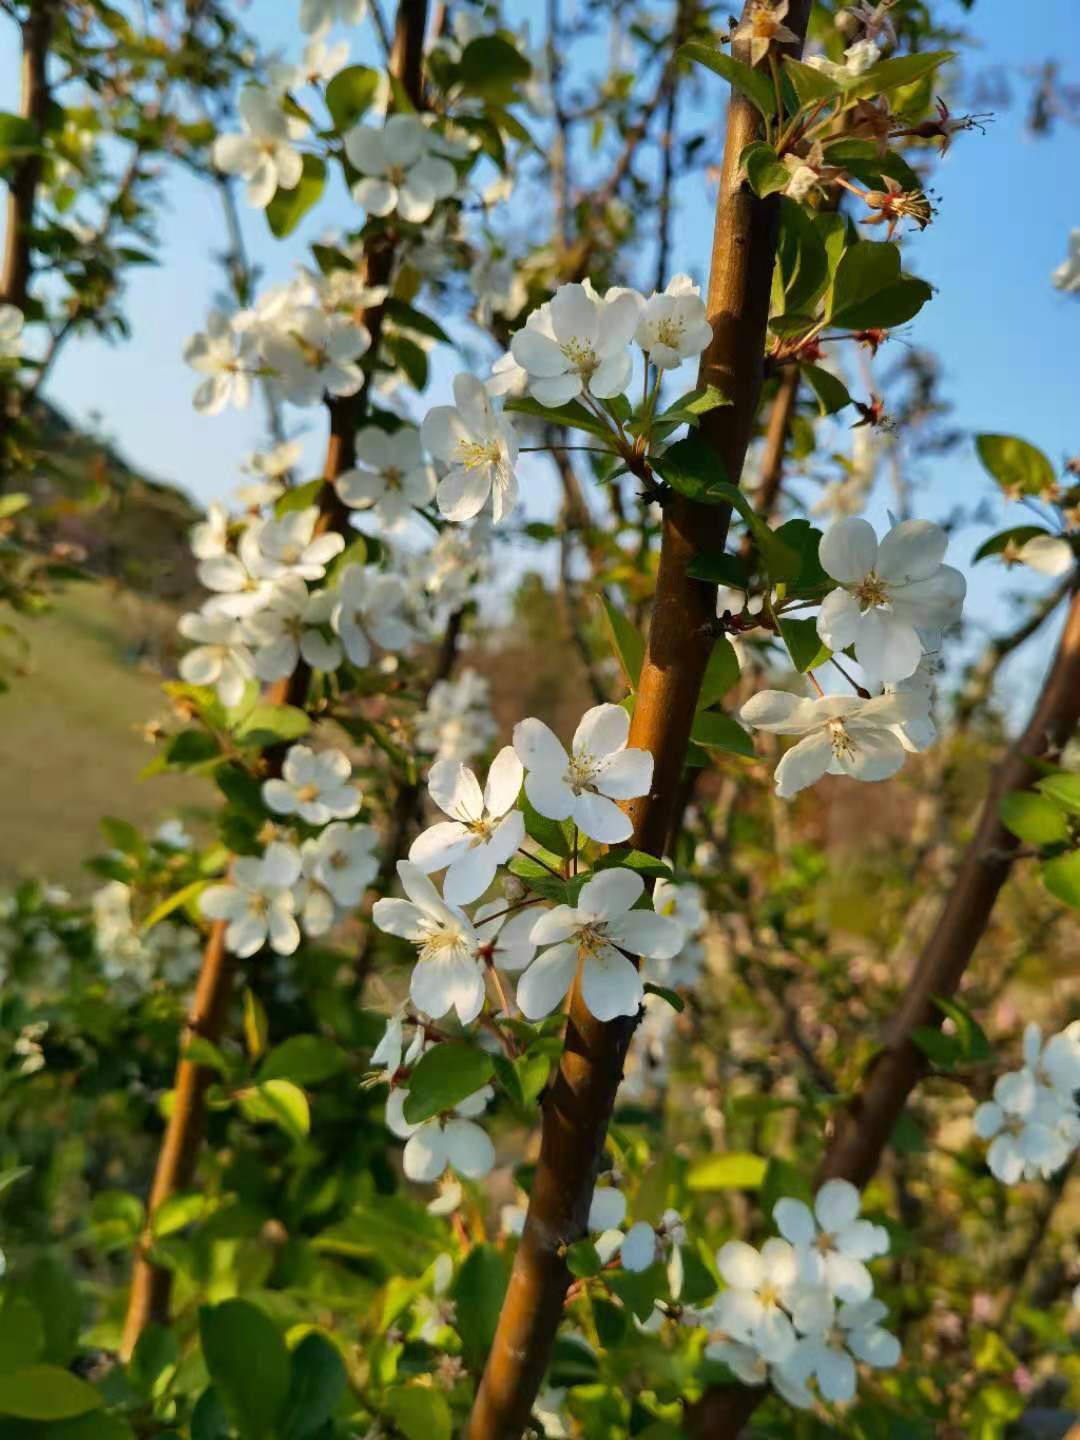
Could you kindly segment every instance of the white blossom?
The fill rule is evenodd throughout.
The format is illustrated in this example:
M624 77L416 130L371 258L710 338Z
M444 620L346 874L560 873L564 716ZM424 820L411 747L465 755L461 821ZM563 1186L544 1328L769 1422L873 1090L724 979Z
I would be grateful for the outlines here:
M319 835L305 842L303 848L305 867L310 866L312 875L324 886L338 906L347 909L359 904L378 872L378 835L368 824L349 825L340 820L326 825Z
M527 289L518 267L510 256L496 257L489 253L481 253L474 262L469 273L470 284L477 301L477 317L481 325L487 326L495 314L511 318L519 314L527 300Z
M796 1332L788 1311L793 1303L799 1280L799 1265L794 1248L787 1240L774 1237L767 1240L760 1251L740 1240L728 1241L716 1255L717 1266L728 1287L719 1298L717 1310L721 1326L741 1343L751 1346L768 1362L784 1362L795 1347Z
M615 802L647 794L652 781L653 758L649 751L627 748L629 716L623 707L604 703L587 711L576 729L570 756L548 726L533 717L517 723L513 733L513 745L526 770L525 789L530 802L541 816L561 821L571 819L583 834L601 843L616 844L631 838L633 824Z
M337 638L327 638L321 628L329 623L336 600L334 592L325 589L309 592L305 581L297 574L286 574L272 584L261 608L245 619L244 636L254 650L256 675L263 682L272 682L287 678L293 674L301 659L315 671L333 672L341 662L343 653Z
M493 1095L491 1088L486 1086L454 1107L452 1111L418 1124L411 1123L404 1118L404 1106L409 1093L407 1089L394 1089L387 1101L386 1122L391 1132L407 1141L403 1155L403 1169L408 1178L417 1183L433 1183L449 1168L469 1179L482 1179L494 1167L495 1153L490 1139L474 1118L482 1114Z
M18 358L20 354L20 342L25 322L22 311L14 305L4 303L0 305L0 359Z
M613 867L595 875L583 885L576 906L559 905L539 916L530 937L542 950L518 983L517 1002L528 1019L537 1019L551 1012L570 989L580 964L582 997L591 1014L605 1022L619 1015L635 1015L644 996L641 975L626 954L647 958L671 958L684 941L681 928L674 920L651 911L632 908L644 892L644 880L633 871Z
M651 362L661 370L677 368L687 359L697 357L711 341L712 331L707 319L706 307L701 298L699 288L686 274L678 274L670 280L664 292L655 292L645 303L641 310L635 334L636 342L647 354Z
M400 1069L412 1067L429 1046L422 1024L414 1022L412 1036L407 1045L405 1038L406 1011L404 1006L400 1006L387 1020L382 1037L370 1056L373 1069L382 1070L382 1078L391 1085Z
M1077 564L1077 555L1069 541L1063 537L1046 534L1032 537L1021 546L1016 557L1019 562L1045 576L1057 577L1067 574Z
M280 94L329 81L348 61L350 46L347 39L329 45L326 38L330 25L328 20L318 27L305 47L299 64L290 64L274 61L267 66L271 87Z
M353 197L371 216L386 217L396 210L403 220L419 225L430 218L437 202L452 195L457 187L457 171L440 151L439 139L418 116L399 114L388 117L382 130L363 124L353 127L344 137L345 152L349 161L362 177L353 187Z
M451 818L428 828L418 836L409 850L409 859L427 874L446 869L442 892L449 903L460 905L476 900L492 885L498 866L506 863L526 838L523 813L514 809L523 780L522 764L512 747L506 746L495 756L483 791L472 770L453 760L435 762L428 774L428 790L433 802Z
M368 0L301 0L300 9L300 27L306 34L337 22L349 25L359 25L368 12Z
M420 952L410 980L410 996L416 1006L436 1020L453 1008L463 1026L474 1020L483 1006L485 995L484 974L477 957L480 937L463 911L446 904L426 875L410 861L399 861L396 869L408 899L383 898L374 903L373 922L382 930L413 942Z
M302 121L285 113L277 95L261 87L250 85L241 90L238 107L243 128L242 133L221 135L215 141L211 152L214 165L226 174L242 176L247 182L247 201L253 207L264 208L272 199L278 188L293 189L299 184L303 171L302 156L293 143L306 128Z
M1000 1076L995 1084L992 1100L981 1104L975 1111L973 1123L977 1136L990 1142L986 1164L1001 1183L1012 1185L1022 1179L1049 1178L1067 1162L1071 1151L1080 1141L1080 1123L1073 1105L1071 1114L1054 1087L1040 1083L1032 1069L1024 1068Z
M324 825L335 819L348 819L358 813L362 798L351 782L352 767L348 757L339 748L316 752L301 743L290 747L283 762L281 778L266 779L262 787L263 800L269 808L280 815L295 815L308 824L315 826Z
M356 465L338 476L335 483L339 496L347 507L359 509L373 508L381 523L389 530L397 527L410 517L414 508L426 505L433 497L435 486L431 469L425 460L418 433L407 426L391 433L374 426L366 426L358 432L356 439Z
M353 665L362 668L371 663L374 645L393 654L409 649L415 638L415 633L401 612L408 596L401 577L377 571L372 567L350 564L342 571L336 591L337 600L331 618L333 629L340 638L347 656Z
M275 581L292 574L307 582L320 580L325 576L327 564L345 549L345 538L334 530L316 534L321 514L316 506L310 506L300 510L289 511L279 517L254 523L246 533L249 548L240 543L249 572L261 579Z
M589 285L571 283L560 286L551 301L534 311L510 342L513 359L527 372L530 394L542 405L558 408L586 391L599 398L611 398L623 392L631 377L632 364L628 346L636 330L643 297L625 289L601 299Z
M318 404L326 395L341 397L356 394L363 382L363 373L357 361L370 347L371 336L365 325L344 316L328 315L317 309L305 309L292 317L290 328L269 332L263 336L261 348L267 363L273 370L275 383L285 399L299 406Z
M927 640L959 619L967 586L962 573L942 563L949 541L944 529L928 521L901 521L878 543L873 527L860 517L838 520L825 532L820 545L820 564L840 585L825 597L817 621L818 635L835 652L854 644L856 660L874 682L903 679L915 670ZM931 642L925 648L938 648Z
M431 689L425 707L416 717L415 743L420 750L434 754L437 760L450 759L464 762L483 752L495 737L497 729L490 707L490 686L487 679L467 666L455 679L439 680Z
M918 693L883 695L867 701L855 696L828 695L811 700L780 691L759 691L743 706L739 716L746 724L775 734L805 736L783 756L775 771L776 794L787 799L821 779L826 773L847 775L861 781L881 781L897 773L904 763L905 749L894 729L922 718L924 702Z
M301 856L295 848L282 842L271 843L262 857L241 856L234 860L230 877L225 883L210 887L201 894L199 902L202 913L209 918L226 922L225 943L227 949L241 958L253 955L266 944L279 955L290 955L298 948L301 934L296 921L294 888L301 875Z
M1053 271L1052 280L1054 287L1068 294L1080 294L1080 229L1075 229L1070 233L1068 257Z
M506 901L495 900L479 906L474 913L473 922L478 936L480 952L498 969L513 972L520 972L533 960L536 948L532 933L536 918L535 908L522 909L512 914L507 914L509 907Z
M205 518L191 527L189 534L191 550L196 559L203 560L218 557L226 553L228 533L228 516L223 506L213 501L208 507Z
M825 1182L818 1190L812 1211L803 1202L789 1198L780 1199L774 1207L773 1216L782 1236L793 1245L801 1285L821 1287L840 1300L861 1301L870 1297L874 1286L865 1262L888 1252L888 1235L884 1228L859 1218L861 1199L859 1191L849 1182L837 1179Z
M222 704L228 708L239 705L247 682L255 678L254 659L244 642L240 622L225 615L190 612L179 617L178 626L179 633L197 645L180 659L179 668L180 676L190 684L215 687Z
M205 376L194 392L192 405L201 414L216 415L230 403L244 409L250 401L252 366L247 338L235 331L229 317L224 312L214 309L208 314L206 331L194 334L186 343L183 358L188 365Z
M859 1302L841 1304L832 1315L830 1307L823 1307L823 1325L820 1331L802 1336L785 1362L785 1369L802 1383L815 1378L822 1397L833 1404L845 1404L854 1399L857 1388L857 1361L875 1368L892 1368L900 1361L901 1349L896 1337L882 1327L881 1322L887 1315L886 1305L876 1299L868 1298Z
M491 497L493 522L497 523L512 511L519 495L515 470L519 446L513 426L496 410L485 387L470 374L460 373L452 382L456 405L435 407L426 414L421 427L422 442L445 470L435 493L441 514L454 521L465 521L477 515Z

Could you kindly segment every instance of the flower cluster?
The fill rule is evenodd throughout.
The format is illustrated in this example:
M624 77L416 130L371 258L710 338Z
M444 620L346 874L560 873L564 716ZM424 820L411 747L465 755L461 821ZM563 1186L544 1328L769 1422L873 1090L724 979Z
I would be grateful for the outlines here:
M858 517L836 520L821 539L819 557L822 568L838 585L824 597L817 619L817 633L829 652L850 651L860 666L867 685L881 694L827 695L820 691L813 700L775 689L757 693L742 707L741 718L752 727L776 734L803 737L782 758L775 773L776 793L787 799L831 772L864 781L881 781L899 772L907 753L924 749L935 739L931 716L933 655L939 650L944 632L960 619L967 585L961 572L943 563L948 540L944 529L927 521L904 521L894 526L879 544L872 525Z
M717 1267L727 1287L707 1311L688 1312L687 1322L706 1326L711 1333L704 1354L727 1365L742 1383L758 1387L770 1382L780 1395L797 1408L810 1408L814 1402L811 1380L824 1400L846 1404L856 1396L858 1363L889 1369L901 1358L898 1340L881 1326L888 1310L873 1294L873 1280L866 1263L889 1252L889 1236L883 1228L860 1217L861 1198L857 1189L844 1180L823 1183L811 1208L797 1199L778 1200L772 1214L781 1236L769 1238L759 1250L742 1241L730 1241L717 1253Z
M993 1175L1007 1185L1037 1178L1049 1179L1065 1165L1080 1146L1080 1020L1044 1042L1040 1027L1033 1023L1026 1027L1023 1038L1023 1066L998 1077L991 1100L978 1106L973 1125L980 1138L990 1142L986 1160Z
M352 822L361 810L362 797L351 782L352 766L342 750L314 751L299 743L287 750L280 777L265 780L261 794L267 810L283 822L277 828L279 838L291 824L292 839L274 838L261 856L237 856L226 880L203 891L199 902L203 915L225 924L226 949L244 959L267 946L279 955L291 955L299 946L302 931L313 938L327 934L343 915L358 904L377 873L376 834L369 825Z

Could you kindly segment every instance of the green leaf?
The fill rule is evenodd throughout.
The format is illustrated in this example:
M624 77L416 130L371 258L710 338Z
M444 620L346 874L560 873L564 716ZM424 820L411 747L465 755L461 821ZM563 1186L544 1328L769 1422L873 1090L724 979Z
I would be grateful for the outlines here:
M707 664L698 701L698 710L704 710L717 702L739 680L740 672L738 658L730 640L721 636L715 643Z
M319 1431L329 1420L346 1392L348 1380L344 1365L336 1346L323 1335L313 1331L303 1337L292 1353L291 1382L282 1417L274 1431L281 1440L303 1440Z
M31 497L23 493L9 493L0 497L0 520L5 520L28 507L31 503Z
M1054 845L1069 840L1070 828L1065 814L1045 795L1019 791L1004 795L999 801L998 810L1001 821L1010 832L1026 844L1038 846Z
M157 1209L152 1216L151 1227L154 1237L159 1239L179 1231L198 1220L206 1213L208 1202L207 1196L202 1191L188 1191L169 1196Z
M1042 778L1037 783L1037 789L1071 814L1080 816L1080 773L1062 771Z
M530 396L509 397L504 403L504 411L532 416L550 423L584 431L604 439L610 444L612 429L590 413L576 400L561 406L553 407L544 406Z
M279 518L286 514L304 510L317 503L325 481L320 477L315 479L287 488L274 505L275 516Z
M602 1262L591 1240L584 1239L570 1245L567 1250L566 1261L571 1274L578 1278L588 1278L598 1275L602 1268Z
M339 135L352 128L368 110L375 99L379 89L380 75L377 70L361 65L352 65L338 72L327 84L324 99Z
M872 327L891 328L912 319L932 296L932 288L925 282L902 274L899 248L891 242L856 241L846 249L837 267L833 285L829 323L832 328L859 330Z
M699 42L690 42L681 46L678 52L679 57L705 66L723 78L740 94L753 103L763 116L772 117L776 107L776 100L770 75L739 62L724 52Z
M840 86L821 71L787 55L782 61L782 71L790 80L800 105L806 106L822 99L829 99L840 94Z
M457 67L457 77L467 92L497 104L506 104L512 101L519 83L529 78L533 70L527 58L512 44L500 35L486 35L469 42L464 49Z
M1043 867L1043 879L1047 889L1058 899L1071 907L1080 908L1080 850L1051 859Z
M813 1188L807 1171L775 1156L769 1161L761 1187L759 1200L762 1213L771 1217L775 1205L780 1198L797 1198L812 1206L813 1200Z
M884 60L850 81L840 80L847 99L879 96L911 84L931 73L954 57L955 52L946 50L910 54Z
M594 871L614 868L629 869L645 877L673 880L673 871L668 863L646 852L622 846L612 846L595 862Z
M68 1371L52 1365L36 1364L0 1376L0 1414L26 1420L57 1421L83 1415L101 1407L103 1398L97 1389Z
M791 179L791 172L778 157L774 149L766 143L758 141L747 146L742 153L741 162L751 189L761 198L786 188Z
M554 857L567 858L572 854L572 822L560 822L540 815L532 805L523 789L519 798L519 806L522 811L527 835L538 843L546 851Z
M260 1065L258 1076L260 1083L281 1078L301 1086L316 1085L341 1073L348 1067L348 1059L341 1047L332 1040L311 1034L298 1034L290 1037L270 1051Z
M682 997L674 990L648 982L643 986L645 994L653 994L664 1000L674 1010L681 1013L685 1008L685 1003Z
M510 873L525 881L535 893L558 903L568 903L566 882L553 875L535 860L523 855L515 855L507 865Z
M677 421L681 423L688 420L695 421L702 415L711 412L713 409L732 404L731 399L723 394L717 387L710 384L689 392L678 399L656 418L661 422Z
M787 581L789 595L814 591L823 588L832 588L834 582L826 573L820 563L820 545L823 532L805 519L795 518L784 523L773 532L774 538L798 554L800 563L796 575Z
M265 1052L268 1044L269 1024L265 1006L249 985L243 992L243 1030L248 1059L256 1062Z
M106 815L100 821L100 828L112 848L130 856L138 858L146 854L146 846L138 829L127 821Z
M293 232L301 220L321 198L325 187L326 165L322 158L309 154L303 154L303 173L297 186L292 189L278 189L266 208L266 215L270 230L278 238L283 238Z
M257 705L241 719L234 732L235 740L242 746L256 748L298 740L311 729L311 720L304 710L291 705Z
M834 414L852 403L850 394L845 384L837 376L818 366L804 363L800 368L800 372L816 395L819 405L819 415L824 416Z
M0 167L8 167L14 162L40 150L41 146L37 128L32 122L25 118L10 112L0 112Z
M1050 461L1041 450L1018 437L984 432L976 437L976 450L982 465L997 483L1012 496L1037 496L1052 489L1056 483L1056 474Z
M45 1344L45 1333L42 1319L34 1305L24 1297L9 1291L0 1304L0 1375L24 1369L40 1359Z
M785 312L785 316L798 315L800 320L794 327L796 332L809 328L813 321L811 314L828 283L830 275L829 255L825 243L825 235L818 222L821 217L812 216L801 204L785 196L780 199L780 226L778 238L777 261L773 287L773 309ZM780 319L774 319L771 326L779 333Z
M749 584L749 576L743 561L738 557L727 553L715 554L700 553L694 556L687 568L687 572L690 577L711 583L746 590Z
M696 714L691 734L692 741L706 749L714 749L751 758L755 756L753 742L749 734L731 717L719 711L709 711Z
M472 1248L455 1278L451 1294L457 1305L457 1328L467 1355L473 1359L483 1359L491 1347L507 1287L507 1271L502 1255L492 1245L482 1244Z
M950 1020L955 1028L955 1038L960 1047L962 1060L969 1063L980 1063L989 1059L992 1053L989 1041L981 1026L969 1009L957 999L950 999L933 995L932 999L937 1008Z
M174 1376L179 1359L179 1347L176 1338L168 1328L158 1323L151 1323L140 1336L128 1367L128 1378L140 1393L149 1398L155 1397L167 1389Z
M628 619L609 599L606 595L602 595L602 603L610 630L613 646L621 663L630 688L636 691L645 654L645 641Z
M769 1163L765 1158L753 1154L736 1152L711 1156L691 1166L687 1173L686 1182L689 1190L704 1191L735 1189L757 1189L762 1185Z
M691 500L705 504L727 504L726 497L713 495L713 487L719 482L726 480L726 473L718 453L700 436L692 434L671 445L662 454L650 457L651 466L671 487Z
M926 1026L918 1026L913 1029L911 1037L913 1043L937 1070L948 1071L953 1069L962 1057L962 1045L957 1037L945 1034L937 1028Z
M816 619L781 618L779 622L781 634L796 669L799 673L804 673L822 664L829 658L831 651L823 643L818 635Z
M290 1390L291 1362L285 1342L275 1325L262 1310L243 1300L235 1299L199 1309L199 1325L203 1356L217 1396L228 1418L244 1437L257 1440L270 1436Z
M310 1130L310 1111L306 1095L295 1085L286 1079L272 1079L258 1084L254 1088L244 1092L240 1099L241 1110L252 1123L273 1123L292 1139L297 1141L306 1137Z
M488 1083L494 1072L491 1055L473 1046L456 1043L444 1043L436 1046L423 1055L410 1075L409 1094L404 1107L405 1119L411 1124L418 1124L436 1115L449 1110Z
M422 334L439 342L450 345L454 343L441 326L433 319L402 300L390 297L383 306L384 313L396 326Z

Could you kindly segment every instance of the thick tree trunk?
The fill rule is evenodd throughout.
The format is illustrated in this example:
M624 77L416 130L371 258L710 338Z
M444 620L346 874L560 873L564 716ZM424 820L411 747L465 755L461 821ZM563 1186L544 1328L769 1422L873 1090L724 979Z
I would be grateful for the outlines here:
M549 1360L570 1278L564 1248L583 1235L606 1133L635 1019L596 1022L574 989L562 1062L544 1100L540 1158L507 1294L467 1432L469 1440L516 1440L527 1424ZM689 578L688 565L699 552L723 550L730 516L726 508L697 505L676 494L665 508L660 564L647 650L640 677L629 744L653 752L654 778L650 794L626 806L634 823L633 845L660 857L665 850L703 674L714 643L715 588ZM759 405L778 216L776 199L758 200L740 178L739 159L745 146L759 136L760 116L747 102L734 95L730 104L707 301L714 338L701 359L700 382L715 385L734 402L704 416L701 432L717 455L719 475L738 483ZM786 22L805 36L810 0L797 0Z

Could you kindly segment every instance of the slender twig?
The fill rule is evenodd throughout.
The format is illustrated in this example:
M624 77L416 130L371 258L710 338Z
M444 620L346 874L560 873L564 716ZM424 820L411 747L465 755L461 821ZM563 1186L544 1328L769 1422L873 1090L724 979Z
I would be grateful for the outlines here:
M526 1220L507 1292L467 1430L468 1440L515 1440L525 1428L547 1365L570 1280L564 1249L583 1235L605 1136L636 1016L600 1023L589 1012L574 985L562 1062L544 1097L541 1148ZM677 495L665 509L656 596L646 652L639 679L629 745L652 752L655 772L649 794L628 804L635 848L660 856L666 845L697 700L713 642L715 589L690 577L689 566L703 550L716 554L724 545L731 512L724 507L701 506ZM734 482L740 478L759 403L778 219L776 197L760 200L740 180L740 158L747 144L760 137L760 114L748 101L731 97L707 303L714 336L702 359L698 381L718 386L734 402L703 416L700 433ZM789 9L787 24L804 36L810 0L798 0Z
M0 300L21 310L26 308L32 271L32 235L37 194L43 173L44 151L36 142L13 168L9 181L4 255L0 278ZM21 69L20 117L33 125L38 141L43 134L51 101L47 74L48 54L58 0L36 0L21 27L22 48Z

